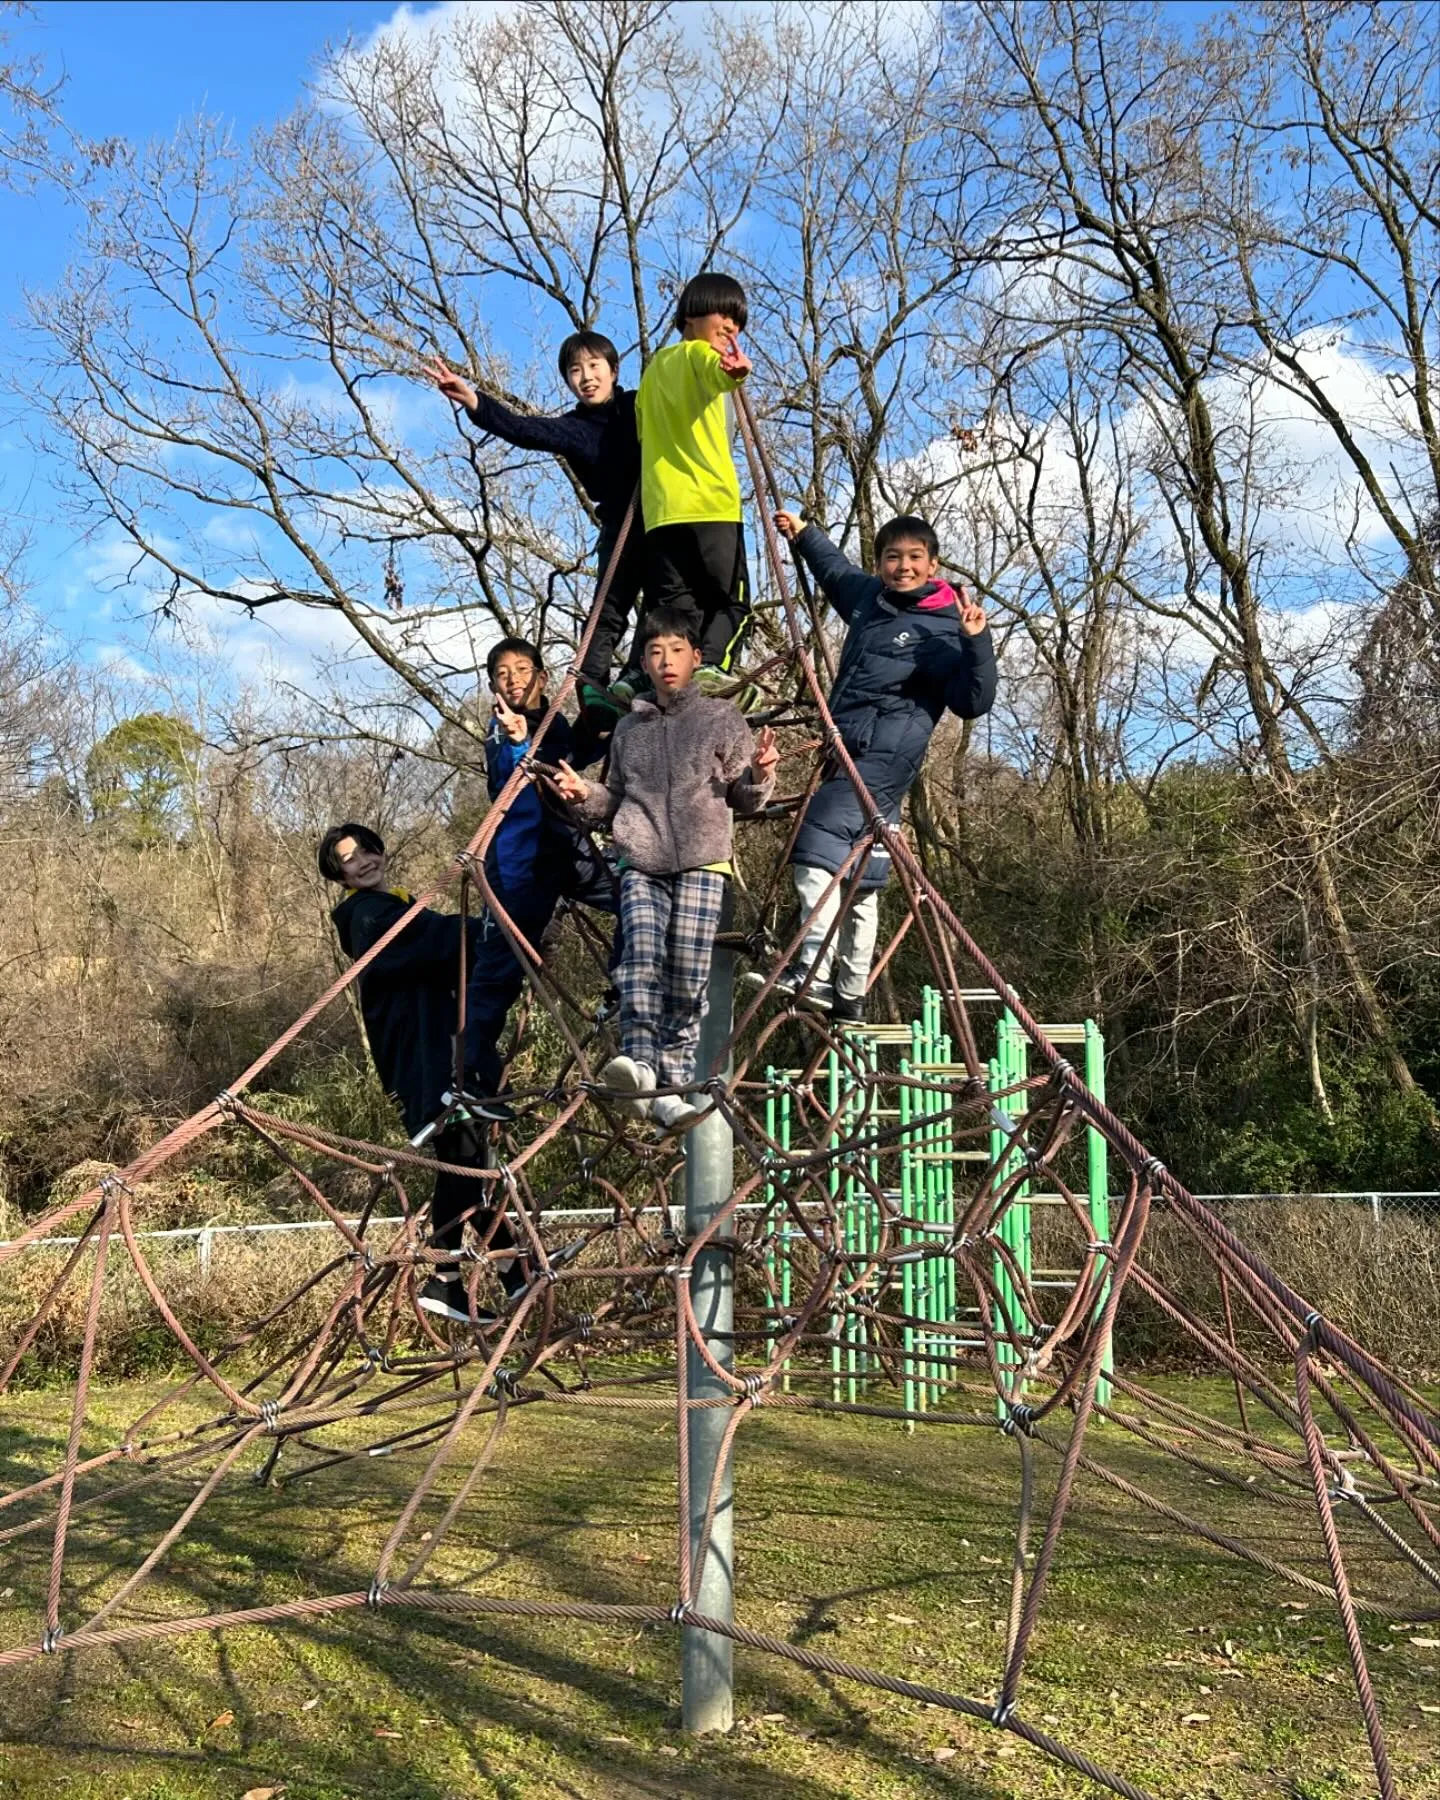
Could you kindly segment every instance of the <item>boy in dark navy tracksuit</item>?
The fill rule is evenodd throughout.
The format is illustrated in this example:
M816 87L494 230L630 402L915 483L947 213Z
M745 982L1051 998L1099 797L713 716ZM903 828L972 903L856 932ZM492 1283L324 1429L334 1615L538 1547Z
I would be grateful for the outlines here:
M843 743L885 821L898 824L902 803L921 768L932 733L947 709L965 720L983 716L994 702L997 676L993 646L983 610L939 578L939 546L934 530L921 518L901 515L881 527L875 540L876 575L852 565L818 528L782 511L775 518L848 628L828 706ZM781 977L776 990L791 997L809 980L802 998L842 1022L861 1020L878 928L878 896L891 868L889 854L879 844L827 899L824 892L868 830L866 816L849 778L838 768L830 771L809 802L790 857L802 908L810 918L796 964ZM848 890L859 890L827 949L822 947Z
M601 531L596 547L597 578L603 578L640 475L635 393L618 386L619 352L608 337L589 330L573 333L563 341L558 355L560 374L578 400L565 414L546 416L519 413L452 372L437 358L425 370L444 396L462 407L477 428L518 448L550 452L565 462L596 509ZM611 727L620 709L606 704L612 661L643 583L645 526L638 510L581 669L581 701L588 712L608 713Z
M586 834L576 828L568 813L532 780L514 797L486 855L486 875L494 894L522 936L536 949L561 897L577 900L604 912L619 913L615 875ZM509 1117L505 1102L492 1102L501 1085L502 1067L498 1046L508 1012L524 988L525 970L496 918L485 914L467 986L466 1057L467 1089L485 1099L484 1110L491 1117ZM549 710L544 695L546 676L539 650L525 640L507 637L494 647L486 662L494 698L494 719L485 742L488 792L494 801L531 747L534 734ZM572 730L566 718L557 714L552 718L539 750L544 763L557 764L572 759Z
M368 965L359 978L362 1019L376 1070L387 1093L398 1102L406 1132L413 1140L448 1113L433 1142L438 1160L460 1166L485 1166L481 1129L472 1117L447 1107L446 1096L454 1085L454 1039L457 1022L461 918L425 909ZM344 953L357 959L378 942L412 904L412 895L388 884L385 843L370 827L352 821L329 829L318 848L319 871L327 880L346 884L348 892L331 914ZM440 1249L460 1252L466 1214L473 1214L482 1235L492 1220L480 1182L437 1169L432 1202L433 1241ZM438 1262L418 1301L425 1310L459 1321L469 1320L468 1296L456 1262ZM498 1265L501 1283L511 1295L526 1287L524 1265L513 1259ZM502 1219L489 1240L492 1248L506 1250L515 1242ZM480 921L471 920L469 946L472 957L479 945Z

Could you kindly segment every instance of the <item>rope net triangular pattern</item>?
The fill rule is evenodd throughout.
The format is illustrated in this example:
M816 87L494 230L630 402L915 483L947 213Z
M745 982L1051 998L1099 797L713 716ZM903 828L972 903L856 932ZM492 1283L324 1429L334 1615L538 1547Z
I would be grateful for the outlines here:
M835 730L810 647L828 656L809 589L794 593L765 505L767 563L792 652L754 671L776 724L801 726L809 781L789 808L797 821L824 755L852 781L870 826L833 890L883 844L908 907L871 980L911 933L937 983L955 1063L901 1074L882 1069L865 1030L833 1032L810 1012L766 1005L808 922L782 947L758 927L746 941L771 969L699 1084L733 1130L740 1173L727 1206L693 1242L676 1235L670 1202L684 1137L655 1140L624 1117L595 1078L608 1039L489 890L484 853L542 751L548 720L454 867L219 1096L132 1162L0 1247L0 1266L79 1223L78 1236L0 1369L0 1393L9 1388L69 1283L88 1283L68 1440L60 1464L0 1497L0 1544L47 1545L38 1634L0 1650L0 1670L58 1651L126 1645L220 1627L310 1619L361 1606L708 1629L793 1663L990 1722L1122 1796L1146 1791L1040 1729L1019 1711L1022 1677L1078 1478L1084 1474L1174 1527L1338 1608L1380 1794L1397 1796L1358 1618L1440 1618L1440 1421L1425 1400L1298 1294L1154 1158L1066 1061L876 808ZM698 1553L691 1554L686 1414L700 1405L727 1407L726 1458L743 1421L761 1405L1003 1431L1018 1448L1020 1490L1005 1649L992 1699L948 1693L698 1612L696 1579L717 1509L712 1486ZM493 911L564 1049L547 1084L511 1092L519 1115L487 1169L454 1168L477 1185L466 1258L472 1326L440 1329L415 1303L419 1283L441 1257L407 1188L434 1156L351 1140L262 1110L244 1098L256 1080L449 882ZM672 1604L550 1602L423 1585L439 1547L487 1470L515 1409L539 1402L665 1409L677 1417L678 1553ZM138 1618L131 1603L222 1483L248 1472L314 1475L379 1453L414 1457L420 1471L366 1584L341 1593L206 1615ZM276 1159L333 1233L333 1248L304 1282L220 1350L202 1350L167 1294L136 1232L147 1180L214 1132L238 1133ZM82 1455L98 1329L115 1260L123 1253L190 1370L106 1449ZM1325 1570L1314 1575L1166 1502L1095 1456L1088 1429L1095 1418L1262 1507L1314 1512ZM1208 1416L1109 1367L1116 1314L1129 1294L1144 1295L1235 1388L1240 1424ZM67 1578L67 1550L117 1502L185 1477L187 1501L136 1569L103 1595ZM1192 1313L1144 1260L1147 1222L1163 1206L1212 1268L1224 1306L1215 1320ZM940 1233L893 1177L920 1108L955 1172L976 1171ZM743 1278L731 1368L710 1354L690 1297L696 1257L723 1239ZM1079 1269L1063 1284L1037 1282L1014 1252L1006 1221L1042 1178ZM975 972L1008 1009L1040 1067L997 1085L983 1059L959 974ZM949 1280L956 1310L942 1337L911 1348L903 1272L919 1268ZM1102 1138L1121 1173L1118 1204L1102 1236L1072 1168L1084 1135ZM528 1259L532 1280L497 1316L486 1314L502 1217ZM756 495L780 499L742 389L737 414ZM777 1040L802 1049L782 1084L791 1130L777 1137L766 1054ZM674 1348L673 1395L654 1379L614 1373L630 1352ZM556 706L569 696L634 519L632 505ZM831 1352L853 1348L859 1329L869 1378L847 1399L831 1379ZM365 1199L352 1222L319 1184L327 1167L365 1180ZM1033 1558L1036 1451L1056 1459L1056 1481ZM722 1398L692 1399L686 1391L686 1346L697 1349ZM1363 1543L1369 1572L1385 1570L1384 1592L1352 1592L1346 1562ZM215 1408L204 1423L167 1426L167 1414L209 1392ZM841 1214L858 1200L868 1222L860 1244ZM284 1336L302 1301L312 1321ZM917 1361L927 1404L913 1402Z

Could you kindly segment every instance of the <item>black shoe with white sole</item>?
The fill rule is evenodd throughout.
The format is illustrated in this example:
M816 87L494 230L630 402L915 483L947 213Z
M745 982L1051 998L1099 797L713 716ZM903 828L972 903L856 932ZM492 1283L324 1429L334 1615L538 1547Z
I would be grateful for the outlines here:
M812 980L802 994L801 990L807 980L808 972L801 965L791 965L778 976L771 991L778 1000L787 1001L804 1009L827 1013L831 1011L834 1000L832 984L827 981ZM746 972L742 978L745 983L756 988L763 986L768 977L765 971L753 970Z
M437 1274L425 1283L418 1297L418 1306L427 1312L460 1323L470 1323L470 1313L466 1285L457 1277L447 1278Z
M836 992L831 1007L831 1017L835 1023L843 1025L856 1025L863 1024L865 1015L865 996L847 996Z

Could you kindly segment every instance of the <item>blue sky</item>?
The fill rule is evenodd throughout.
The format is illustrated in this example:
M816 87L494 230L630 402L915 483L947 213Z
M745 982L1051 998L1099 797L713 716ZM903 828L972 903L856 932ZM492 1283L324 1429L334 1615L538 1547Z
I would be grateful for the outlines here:
M215 3L101 3L91 0L44 4L33 15L12 23L11 52L41 55L52 77L66 77L61 102L65 119L83 139L117 136L139 141L170 134L181 120L203 109L232 120L243 133L291 108L327 45L366 35L398 11L393 0L289 0L285 4ZM46 466L31 452L13 406L7 403L0 438L0 506L20 519L31 540L32 597L58 632L95 657L126 636L127 597L107 594L92 552L66 520ZM52 193L14 194L0 190L0 243L7 247L0 269L0 358L9 365L25 348L17 327L26 289L51 285L63 272L72 245L73 217Z

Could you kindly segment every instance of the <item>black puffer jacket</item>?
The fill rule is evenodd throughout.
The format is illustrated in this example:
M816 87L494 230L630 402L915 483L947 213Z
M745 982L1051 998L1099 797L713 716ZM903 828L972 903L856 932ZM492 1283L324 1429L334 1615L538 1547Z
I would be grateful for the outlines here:
M843 743L887 823L898 823L902 803L922 766L933 731L947 709L964 719L980 717L993 705L998 677L989 629L970 637L961 628L958 595L945 582L933 583L920 595L899 595L851 563L816 526L808 526L795 540L795 547L848 629L829 705ZM836 872L865 832L867 819L847 775L832 769L810 801L791 856L792 862ZM878 887L888 878L890 859L881 849L871 853L860 881L863 888Z
M399 1103L406 1132L412 1136L440 1112L442 1094L453 1085L453 1041L458 1015L460 917L424 909L359 977L362 1018L375 1066L385 1090ZM395 923L412 902L397 892L352 891L331 913L343 951L353 959L362 955ZM471 919L471 953L478 938L479 920Z

